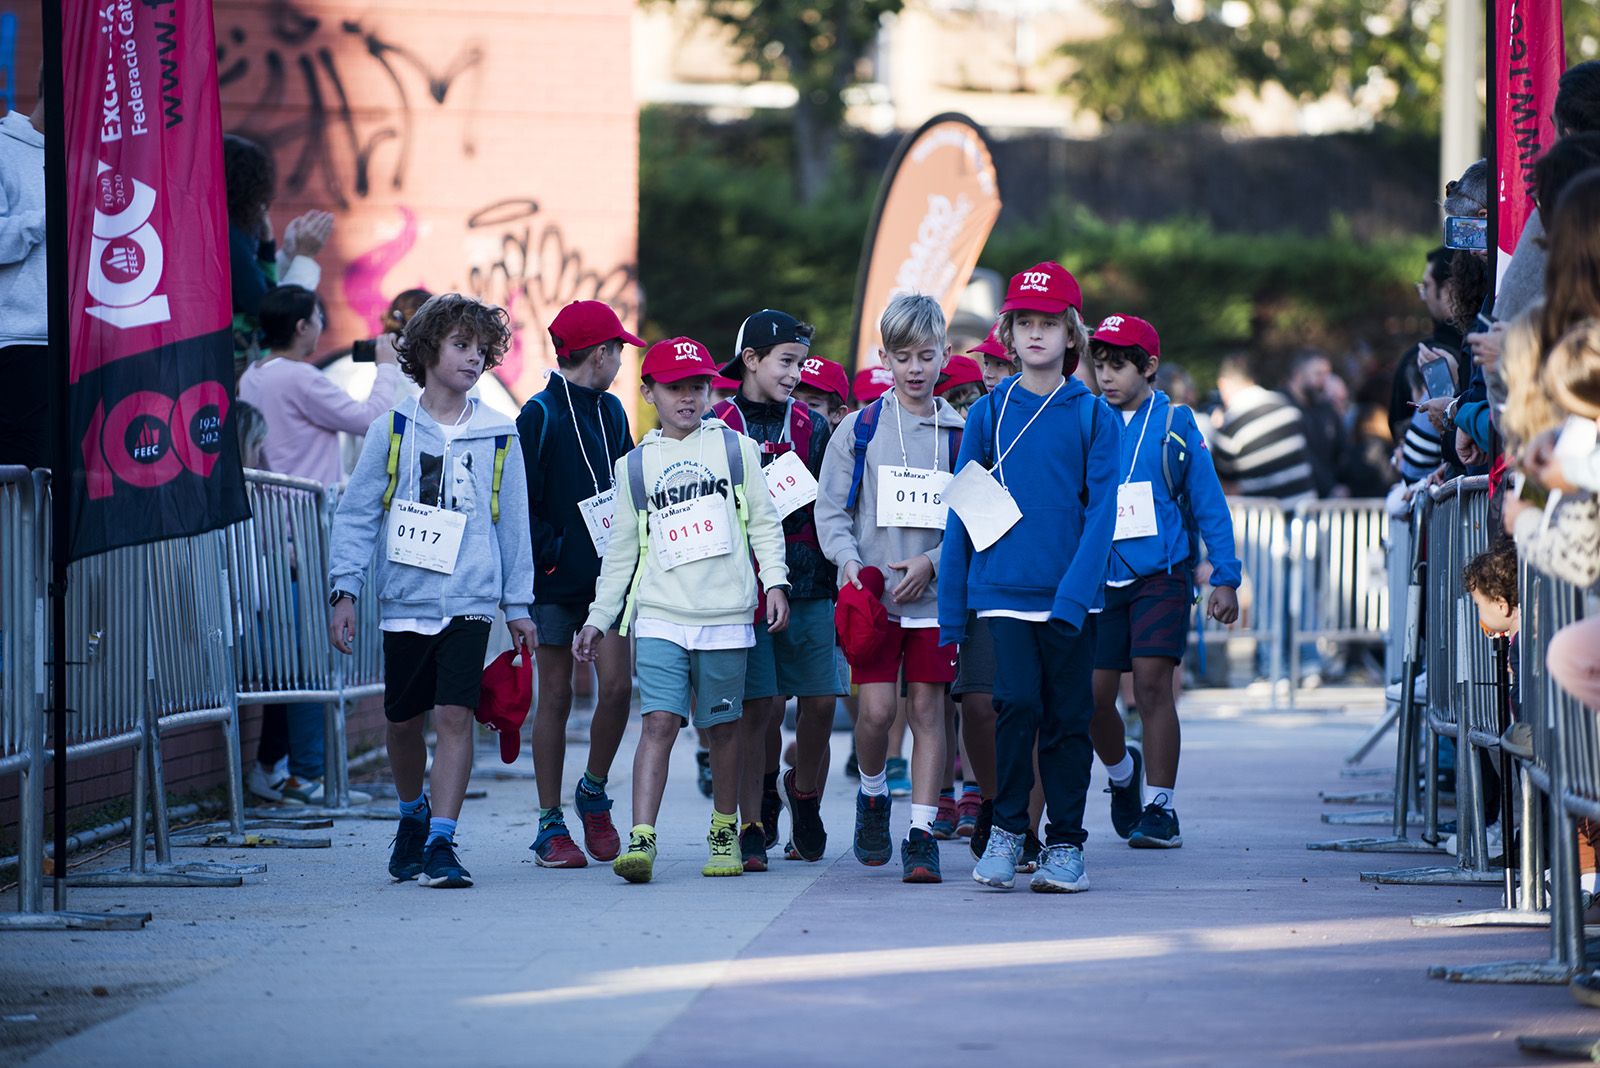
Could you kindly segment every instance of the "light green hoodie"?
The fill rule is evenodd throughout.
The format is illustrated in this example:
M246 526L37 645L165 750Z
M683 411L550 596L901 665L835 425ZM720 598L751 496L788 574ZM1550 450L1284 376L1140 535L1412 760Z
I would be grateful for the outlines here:
M749 557L753 551L765 587L787 586L788 580L783 529L762 476L758 449L752 439L738 435L744 462L744 496L749 514L747 545L734 535L731 553L686 563L664 571L652 549L639 561L639 517L631 502L626 456L617 459L614 475L619 494L611 534L586 624L603 631L621 616L637 566L642 566L634 617L645 616L687 626L707 626L751 623L758 602L755 570ZM727 424L710 417L685 439L674 440L653 429L641 442L648 513L701 496L722 495L730 531L738 531L739 521L722 434Z

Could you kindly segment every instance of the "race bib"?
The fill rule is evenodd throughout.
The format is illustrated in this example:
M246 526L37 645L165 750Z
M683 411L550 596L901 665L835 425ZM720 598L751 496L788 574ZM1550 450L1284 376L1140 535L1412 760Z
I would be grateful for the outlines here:
M387 559L392 562L419 567L449 575L455 568L466 523L465 514L396 498L386 516Z
M980 463L970 462L950 482L944 492L945 503L961 518L975 550L981 552L993 545L1022 518L1020 510L1011 496Z
M613 487L590 498L579 502L578 507L598 557L604 558L612 527L616 503L616 489Z
M732 550L731 528L734 522L729 516L725 499L718 495L694 498L653 513L649 516L650 538L659 566L666 572L686 563L729 554Z
M1153 500L1152 483L1147 481L1118 484L1117 513L1114 540L1151 536L1158 532Z
M906 527L944 530L949 508L944 501L944 492L952 477L950 473L937 470L896 467L882 467L878 473L877 523L879 527Z
M768 489L781 522L794 512L815 501L818 495L818 483L798 455L791 451L782 454L763 469Z

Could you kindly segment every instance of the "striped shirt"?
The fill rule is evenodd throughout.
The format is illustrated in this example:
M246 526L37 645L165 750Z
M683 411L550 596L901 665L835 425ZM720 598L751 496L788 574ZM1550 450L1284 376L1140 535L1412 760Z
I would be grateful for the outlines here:
M1211 445L1218 477L1238 495L1274 498L1289 506L1315 497L1312 468L1308 458L1309 448L1301 412L1284 396L1253 385L1236 396L1225 412L1224 423Z
M1428 476L1443 462L1442 439L1424 412L1419 410L1414 412L1406 427L1402 442L1401 474L1408 481L1415 481Z

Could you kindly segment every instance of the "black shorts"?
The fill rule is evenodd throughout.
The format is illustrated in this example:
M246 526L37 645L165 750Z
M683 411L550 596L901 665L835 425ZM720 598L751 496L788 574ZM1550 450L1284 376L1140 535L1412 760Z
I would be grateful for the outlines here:
M456 616L439 634L427 635L408 632L383 632L385 667L385 713L389 722L407 722L438 706L457 706L477 710L487 645L493 621L487 616Z
M1095 663L1096 670L1131 671L1133 658L1164 657L1180 663L1187 646L1191 601L1191 584L1186 571L1173 574L1157 574L1141 578L1127 586L1105 588L1105 608L1098 616Z

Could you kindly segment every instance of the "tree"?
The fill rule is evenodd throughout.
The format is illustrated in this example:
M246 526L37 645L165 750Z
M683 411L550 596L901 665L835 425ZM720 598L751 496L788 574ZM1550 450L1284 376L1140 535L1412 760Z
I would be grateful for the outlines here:
M831 172L845 116L844 91L860 80L860 66L874 43L882 19L903 9L905 0L824 0L815 3L796 0L699 0L707 17L729 28L744 60L756 66L767 77L782 77L798 91L793 114L794 168L796 191L802 202L811 203L824 187Z

